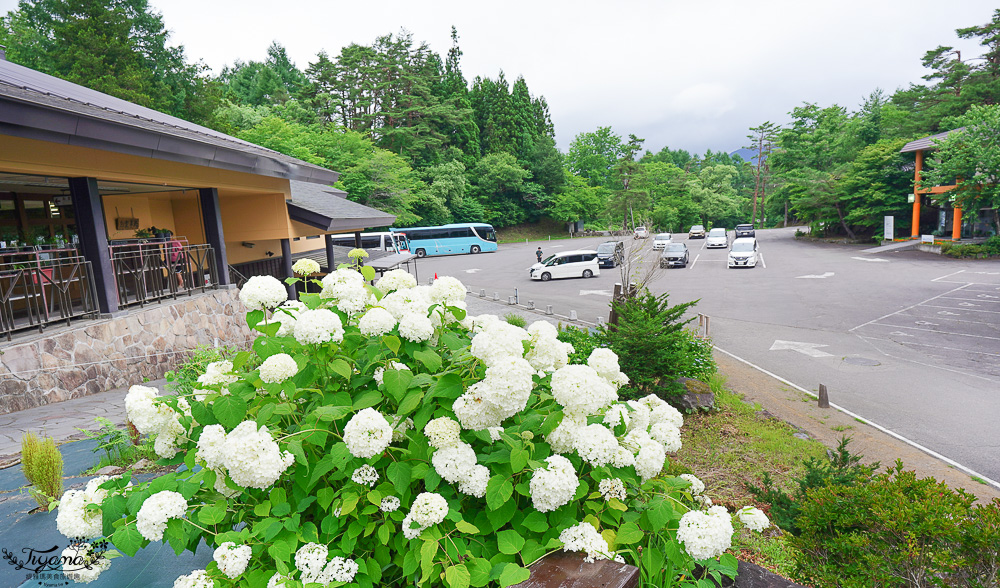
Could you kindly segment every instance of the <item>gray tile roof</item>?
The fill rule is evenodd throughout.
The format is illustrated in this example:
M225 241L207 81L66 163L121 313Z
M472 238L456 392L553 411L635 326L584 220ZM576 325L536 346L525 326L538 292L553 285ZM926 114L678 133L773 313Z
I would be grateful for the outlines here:
M937 147L936 142L942 140L951 133L964 130L964 127L929 136L912 141L903 146L900 152L903 153L925 150L931 150Z
M333 184L339 176L336 172L109 95L0 59L0 134L35 139L268 176Z
M301 181L291 180L291 200L287 202L290 219L321 229L326 232L354 231L372 227L390 226L394 223L396 216L357 203L347 199L345 192L331 187Z

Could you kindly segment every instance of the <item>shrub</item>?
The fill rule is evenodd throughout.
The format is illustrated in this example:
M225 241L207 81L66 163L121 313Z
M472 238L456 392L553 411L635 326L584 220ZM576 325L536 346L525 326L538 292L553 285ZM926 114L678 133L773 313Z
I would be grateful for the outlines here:
M192 353L177 369L165 372L165 377L170 383L171 390L180 394L187 394L198 387L197 378L204 373L208 364L219 361L229 359L235 356L239 349L235 347L212 347L200 345L196 347Z
M103 451L105 455L95 469L110 465L125 467L143 458L155 460L156 456L153 450L153 443L149 441L141 445L138 432L131 423L127 423L125 428L121 429L109 420L102 417L94 418L101 428L94 430L77 429L85 434L85 438L97 440L97 445L93 450L95 454Z
M406 272L389 272L372 288L373 270L363 266L360 273L341 268L322 279L322 293L301 295L301 305L285 304L296 320L290 336L280 336L286 312L270 313L284 298L284 285L272 278L252 277L240 292L250 328L259 332L251 350L206 366L197 392L160 397L156 389L133 385L125 401L129 418L142 433L155 433L160 464L186 467L148 482L130 485L130 475L99 480L59 508L60 531L99 531L129 557L153 541L166 540L177 553L196 549L201 541L216 549L214 562L185 578L188 585L205 576L218 587L307 583L351 582L363 587L511 585L529 578L527 566L559 546L601 559L657 538L678 577L689 576L697 564L716 576L729 572L733 561L723 555L732 535L732 518L723 507L693 512L692 480L662 475L667 453L680 447L681 414L653 396L629 404L617 402L617 388L624 379L613 352L597 349L584 365L566 365L568 350L552 325L540 321L523 330L493 316L467 317L464 309L465 288L453 278L440 278L431 286L418 286ZM697 533L700 524L715 531L707 538Z
M28 490L40 506L47 507L51 501L56 500L62 493L62 483L63 459L53 439L49 437L40 438L32 432L27 432L22 436L21 453L21 461L22 471L25 477L33 487Z
M512 325L518 327L523 328L528 324L525 318L512 312L503 316L504 321Z
M585 363L594 349L600 346L600 343L595 335L591 333L589 329L570 326L565 326L559 325L558 339L563 342L571 344L574 348L574 352L569 355L569 359L570 363Z

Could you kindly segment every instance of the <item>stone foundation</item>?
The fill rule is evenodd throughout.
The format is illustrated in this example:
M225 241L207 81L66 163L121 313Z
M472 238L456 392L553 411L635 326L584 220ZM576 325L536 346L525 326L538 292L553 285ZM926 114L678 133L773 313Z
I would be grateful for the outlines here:
M239 301L237 289L211 291L172 301L131 309L126 316L93 321L81 320L68 328L54 329L23 342L15 341L0 347L0 415L52 403L163 377L166 371L173 369L199 345L226 345L247 346L253 337L244 320L245 309Z

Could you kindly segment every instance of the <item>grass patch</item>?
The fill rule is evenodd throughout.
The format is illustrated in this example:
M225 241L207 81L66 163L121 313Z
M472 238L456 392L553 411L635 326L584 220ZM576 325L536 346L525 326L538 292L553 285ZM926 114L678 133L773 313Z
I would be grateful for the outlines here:
M785 540L786 535L780 534L773 529L766 530L762 533L756 533L741 529L735 534L730 552L740 559L755 564L787 578L791 578L795 567L794 560L795 548Z
M540 241L570 239L565 224L549 219L542 219L535 223L528 223L496 229L499 244L531 241Z
M835 431L841 432L855 428L852 426L838 425L830 428Z

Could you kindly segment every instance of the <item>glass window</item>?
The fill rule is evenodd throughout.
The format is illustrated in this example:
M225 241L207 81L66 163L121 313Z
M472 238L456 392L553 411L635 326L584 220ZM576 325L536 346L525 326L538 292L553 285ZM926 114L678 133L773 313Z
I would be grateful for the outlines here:
M376 236L364 236L361 240L361 244L363 249L377 249L381 247L380 237Z

